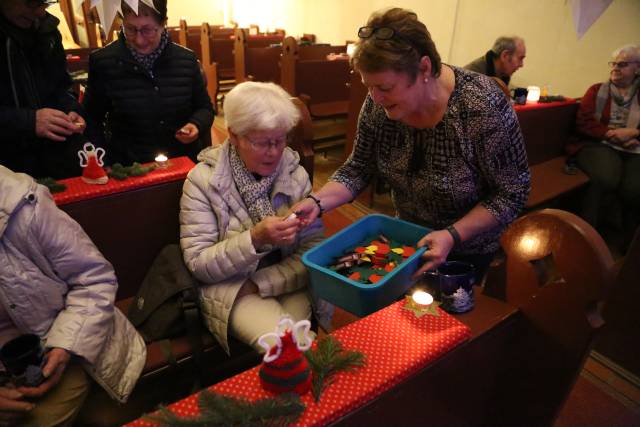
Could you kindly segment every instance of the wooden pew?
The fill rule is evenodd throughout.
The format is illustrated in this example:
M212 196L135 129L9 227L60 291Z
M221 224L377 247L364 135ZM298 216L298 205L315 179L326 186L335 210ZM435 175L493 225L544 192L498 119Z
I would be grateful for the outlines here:
M597 340L594 347L595 352L594 357L606 366L625 376L630 373L640 379L640 359L638 355L640 351L640 330L637 326L640 315L640 288L637 281L640 276L640 226L636 231L625 256L616 265L615 279L611 291L606 300L603 315L607 323Z
M519 328L510 343L510 348L499 361L502 370L497 386L488 391L493 397L488 421L480 425L503 425L552 426L579 374L597 333L604 323L601 313L601 305L612 283L613 259L604 241L592 227L580 218L568 212L554 209L546 209L526 214L510 225L501 237L501 245L506 256L493 264L485 283L502 284L503 297L507 303L518 308L521 314Z
M153 261L163 247L179 241L179 205L184 179L150 186L64 205L60 207L79 223L103 254L112 264L117 274L119 285L116 305L126 313ZM100 386L95 385L85 403L78 420L79 425L105 426L120 425L155 409L159 403L176 400L193 392L193 353L191 345L186 335L169 340L168 344L175 359L174 366L169 362L164 345L161 341L147 344L147 361L142 375L127 404L121 405L110 399ZM206 372L201 372L204 387L247 369L259 363L260 357L253 349L230 337L231 357L229 357L203 325L204 364L207 368ZM311 145L312 130L308 111L302 101L294 99L294 103L301 109L302 119L293 131L290 146L299 152L302 164L313 180L313 153Z
M565 146L573 132L578 104L574 102L562 102L547 105L543 104L519 106L515 108L522 132L531 172L531 192L526 205L526 209L533 209L555 201L588 183L588 178L582 171L577 170L575 175L570 175L564 172L566 158L565 153Z
M299 97L307 102L312 118L322 118L341 115L346 116L348 110L349 92L347 85L349 81L349 60L327 60L327 54L332 53L337 54L346 53L346 46L312 45L300 47L293 37L286 37L283 44L283 52L281 62L281 85L293 96Z
M248 30L237 28L235 34L234 47L235 83L240 83L247 80L280 83L280 60L282 53L282 46L257 47L249 45L250 36L248 34Z
M190 49L195 53L197 58L202 62L201 35L201 26L188 26L185 19L181 19L179 26L179 44Z
M210 25L206 22L201 25L200 39L201 55L200 53L205 68L215 61L217 70L218 86L221 80L230 80L234 79L234 59L233 54L234 40L231 38L217 38L213 37Z

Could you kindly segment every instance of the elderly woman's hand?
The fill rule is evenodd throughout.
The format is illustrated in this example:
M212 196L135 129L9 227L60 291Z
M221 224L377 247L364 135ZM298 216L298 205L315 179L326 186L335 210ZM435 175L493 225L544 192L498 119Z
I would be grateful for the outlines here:
M313 223L320 213L320 210L317 204L310 198L306 198L301 200L297 203L293 205L289 211L289 213L296 213L299 220L299 224L301 228L303 228Z
M184 144L189 144L195 141L199 137L199 132L198 127L192 123L188 123L185 125L176 132L175 137L177 140Z
M250 230L253 246L258 249L266 245L281 246L285 246L293 243L297 234L300 222L299 218L281 217L271 216L265 218L257 224Z
M607 139L615 143L621 144L629 141L640 136L640 130L633 128L621 128L617 129L611 129L604 135Z
M416 272L413 276L413 280L419 278L424 272L435 269L441 264L445 262L449 253L454 245L453 237L451 235L447 230L438 230L430 233L423 237L417 244L418 247L428 246L422 257L425 262Z

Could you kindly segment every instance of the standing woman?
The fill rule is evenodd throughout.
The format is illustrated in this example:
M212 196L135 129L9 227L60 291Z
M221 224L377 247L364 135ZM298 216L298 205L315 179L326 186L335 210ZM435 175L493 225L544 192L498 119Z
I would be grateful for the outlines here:
M375 174L380 175L390 184L394 205L400 218L432 228L432 232L422 238L418 244L429 246L423 257L425 262L417 274L436 267L450 257L473 263L480 278L498 249L500 232L518 215L526 202L530 186L530 176L522 137L517 119L508 99L488 77L441 63L440 57L425 25L418 20L416 14L405 9L394 8L372 14L366 26L358 30L359 41L351 62L359 73L369 93L361 109L353 151L344 165L339 168L324 187L295 206L293 210L300 210L308 221L320 213L352 200L365 188Z
M615 51L609 64L611 68L609 81L592 85L583 96L577 116L576 129L583 139L577 158L579 167L590 177L590 182L583 202L582 215L594 228L598 222L598 214L604 193L616 191L623 203L624 230L629 242L640 219L640 50L638 46L628 45Z
M92 136L99 145L104 145L111 162L131 163L153 161L156 155L161 152L171 157L188 156L195 161L198 152L206 146L214 115L213 108L202 77L197 59L192 51L171 42L165 27L167 19L167 0L153 0L154 9L139 1L138 14L122 1L123 27L116 41L90 55L89 80L84 102L86 110L95 128Z

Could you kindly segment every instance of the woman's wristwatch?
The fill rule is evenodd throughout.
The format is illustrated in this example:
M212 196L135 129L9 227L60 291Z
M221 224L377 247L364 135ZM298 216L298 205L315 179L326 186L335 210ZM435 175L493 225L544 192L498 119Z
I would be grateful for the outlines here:
M316 197L311 194L310 194L305 197L311 199L315 202L319 209L319 212L318 217L320 218L324 212L325 211L321 204L320 200Z

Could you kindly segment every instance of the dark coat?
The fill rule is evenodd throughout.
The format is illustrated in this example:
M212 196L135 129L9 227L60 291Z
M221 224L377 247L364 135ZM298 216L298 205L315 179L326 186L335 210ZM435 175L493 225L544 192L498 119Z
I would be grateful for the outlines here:
M193 52L176 44L169 42L155 63L152 76L134 58L125 44L124 37L121 33L119 39L91 54L89 65L89 80L83 104L93 128L92 135L94 139L104 138L104 142L94 141L106 148L109 163L119 162L128 165L135 161L142 162L152 161L160 151L170 157L189 156L195 161L197 154L207 143L214 116L213 108L203 80L198 62ZM189 122L193 123L199 128L200 138L192 143L184 145L175 138L175 132Z
M59 20L48 13L41 21L38 30L23 30L12 25L0 13L0 164L18 172L24 172L36 177L51 176L60 178L79 174L78 158L76 152L82 143L80 135L71 136L64 143L37 137L35 133L36 110L47 107L65 112L76 111L82 115L80 105L70 91L72 82L66 68L66 62L61 35L57 28Z

